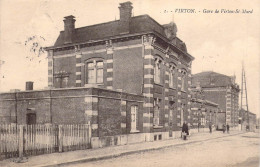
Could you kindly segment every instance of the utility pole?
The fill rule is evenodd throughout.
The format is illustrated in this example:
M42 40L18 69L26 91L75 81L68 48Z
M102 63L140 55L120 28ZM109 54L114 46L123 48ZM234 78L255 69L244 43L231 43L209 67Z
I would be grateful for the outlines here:
M248 104L247 91L246 80L246 76L244 68L244 62L242 62L242 75L241 90L241 103L240 108L241 106L241 112L244 106L245 108L246 106L247 121L246 119L248 127L249 127L249 113ZM244 98L245 100L245 104L243 104L244 99L243 101ZM245 95L244 93L245 91Z

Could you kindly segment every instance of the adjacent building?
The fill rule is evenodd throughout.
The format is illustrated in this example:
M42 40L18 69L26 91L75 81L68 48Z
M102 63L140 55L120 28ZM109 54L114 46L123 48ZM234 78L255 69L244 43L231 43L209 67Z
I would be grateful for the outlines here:
M238 107L239 95L239 91L240 91L239 87L235 82L235 76L228 76L214 72L210 71L206 72L203 72L195 74L192 77L192 84L197 85L195 84L199 84L203 90L206 99L213 102L218 104L220 111L219 119L224 121L219 121L218 123L219 125L224 124L228 124L232 127L234 127L238 126L239 116Z
M242 108L242 109L239 110L239 114L241 119L240 118L241 129L244 130L249 129L250 131L254 131L256 129L257 125L257 121L256 114L253 113Z
M190 126L194 129L198 128L198 130L201 128L209 128L209 125L213 126L213 128L216 128L218 123L217 121L217 117L219 110L218 104L215 103L205 99L205 97L204 93L202 89L199 85L195 86L192 86L191 89L191 106L192 118L192 122Z
M132 2L120 3L119 10L121 19L104 23L77 28L75 26L76 20L74 16L68 16L64 18L64 29L60 33L54 45L44 49L48 52L48 90L36 91L31 90L20 92L1 94L1 110L7 115L11 113L16 117L17 123L53 123L74 124L78 123L91 124L93 136L97 140L105 136L126 135L130 134L138 141L150 141L168 138L178 134L184 121L192 123L192 114L190 109L191 93L191 66L194 58L188 53L185 43L176 36L177 30L176 24L172 22L165 25L161 25L148 15L132 16Z

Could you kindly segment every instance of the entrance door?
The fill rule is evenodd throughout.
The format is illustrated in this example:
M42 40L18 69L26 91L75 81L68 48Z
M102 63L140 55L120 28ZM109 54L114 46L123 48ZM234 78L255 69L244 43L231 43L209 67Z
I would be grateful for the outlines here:
M27 116L27 124L29 125L36 124L36 114L34 113L28 113Z

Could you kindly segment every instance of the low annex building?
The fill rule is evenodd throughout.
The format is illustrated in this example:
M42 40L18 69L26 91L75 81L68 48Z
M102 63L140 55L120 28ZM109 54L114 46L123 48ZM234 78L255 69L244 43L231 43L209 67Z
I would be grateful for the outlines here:
M192 84L191 88L192 92L191 93L191 106L192 118L192 122L190 126L194 129L198 128L198 130L204 128L208 129L210 124L211 124L212 128L213 128L217 129L218 123L217 117L219 110L218 104L215 103L205 99L205 97L204 93L202 89L199 85L193 86Z
M165 25L161 25L148 15L144 15L132 17L132 2L120 3L120 19L104 23L79 28L75 28L75 16L67 16L64 20L64 30L59 35L54 45L44 49L48 52L48 84L49 90L27 91L1 94L1 111L8 114L16 110L16 115L12 113L17 119L19 124L28 123L32 116L35 112L35 123L74 124L91 124L93 136L96 143L95 147L99 147L98 140L105 136L113 136L120 135L131 136L128 141L136 142L166 139L178 135L184 121L192 124L190 107L191 93L191 64L194 59L187 51L185 43L176 36L177 30L176 24L172 22Z
M242 109L239 110L240 121L241 127L240 127L241 129L239 130L243 130L247 129L251 131L254 131L255 130L257 125L257 121L256 114L253 113L242 108Z

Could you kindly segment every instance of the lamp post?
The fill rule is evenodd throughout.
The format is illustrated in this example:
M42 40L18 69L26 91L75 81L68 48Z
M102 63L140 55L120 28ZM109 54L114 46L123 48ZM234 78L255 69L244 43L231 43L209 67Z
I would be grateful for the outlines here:
M199 131L200 126L201 124L201 116L200 118L201 114L201 110L200 107L196 113L197 117L198 129L198 133Z

